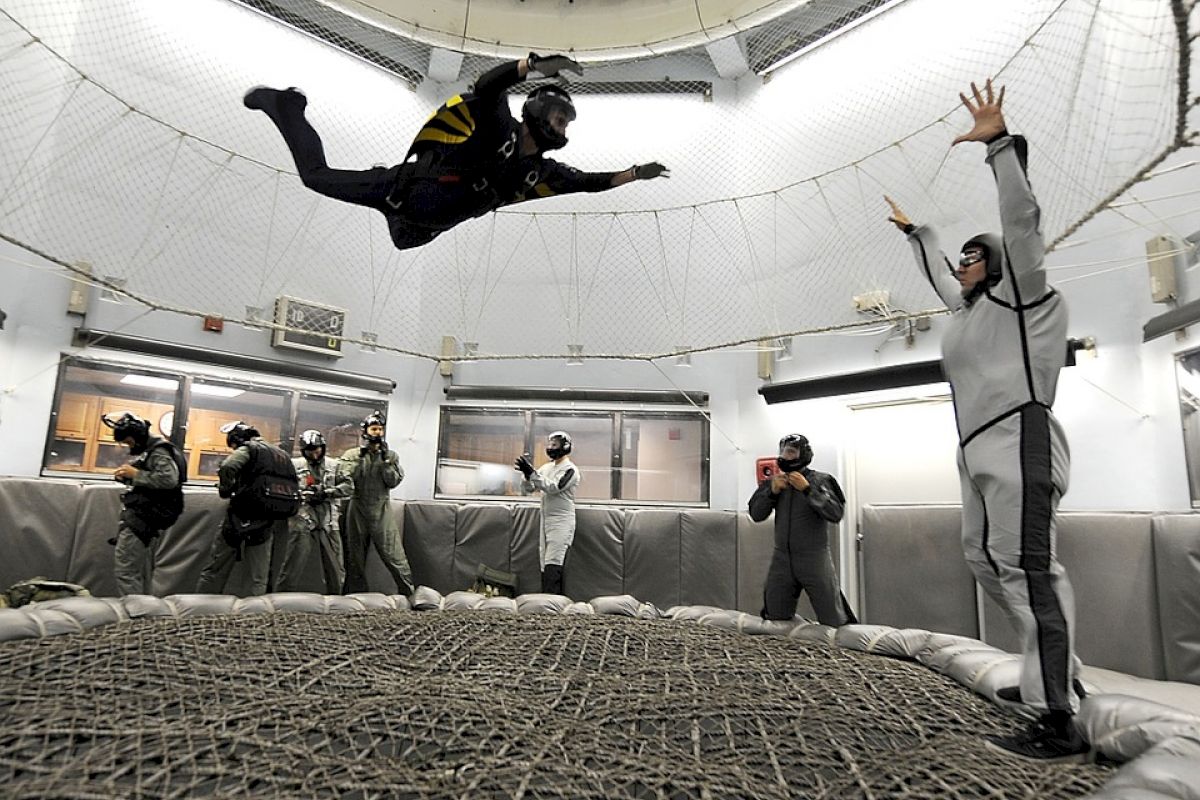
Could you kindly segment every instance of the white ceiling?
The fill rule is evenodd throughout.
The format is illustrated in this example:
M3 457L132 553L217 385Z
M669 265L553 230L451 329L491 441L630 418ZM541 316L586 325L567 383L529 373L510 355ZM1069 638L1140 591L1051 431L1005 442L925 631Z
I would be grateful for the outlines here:
M320 0L328 7L437 47L490 56L516 57L528 52L573 52L591 61L659 54L710 42L764 22L806 4L807 0L560 0Z

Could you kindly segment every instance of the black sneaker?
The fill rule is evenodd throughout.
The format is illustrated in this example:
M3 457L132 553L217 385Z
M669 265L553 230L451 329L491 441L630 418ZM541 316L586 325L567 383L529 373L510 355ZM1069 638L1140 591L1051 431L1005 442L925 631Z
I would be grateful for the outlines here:
M1001 700L1014 703L1022 703L1022 698L1019 686L1011 686L1001 688L996 691L996 697Z
M244 107L254 110L262 110L270 115L285 103L298 105L299 110L303 110L307 103L307 97L293 86L285 90L279 90L263 86L256 86L247 91L243 98Z
M996 693L996 697L1001 700L1014 703L1022 703L1022 697L1019 685L999 688ZM1078 698L1083 699L1087 697L1087 693L1079 679L1072 679L1072 688Z
M984 737L989 746L998 750L1049 763L1086 763L1089 759L1090 747L1080 734L1069 724L1057 730L1041 722L1036 722L1023 731L1008 736L992 735Z

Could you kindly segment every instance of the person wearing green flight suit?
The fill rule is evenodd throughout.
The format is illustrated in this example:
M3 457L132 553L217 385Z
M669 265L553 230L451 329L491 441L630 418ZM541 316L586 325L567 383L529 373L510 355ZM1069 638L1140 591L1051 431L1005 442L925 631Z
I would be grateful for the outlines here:
M297 514L288 520L285 553L278 577L278 591L297 591L309 557L314 546L319 550L326 594L341 593L345 576L342 542L339 533L335 502L350 496L353 491L352 481L339 462L326 456L326 439L319 430L310 429L302 432L300 439L301 457L292 459L298 475L303 502Z
M346 505L342 530L346 573L344 593L348 594L368 591L365 569L369 546L373 544L378 555L396 583L397 592L406 596L412 593L410 568L403 549L401 534L391 509L389 492L403 480L404 474L396 453L389 449L384 438L386 423L382 413L373 412L361 422L363 445L346 451L341 457L340 471L352 479L354 490Z

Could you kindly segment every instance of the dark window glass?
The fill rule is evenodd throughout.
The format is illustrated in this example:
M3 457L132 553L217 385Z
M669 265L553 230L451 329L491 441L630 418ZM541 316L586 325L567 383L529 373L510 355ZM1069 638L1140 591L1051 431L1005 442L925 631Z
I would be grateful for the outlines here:
M191 454L192 460L189 464L190 479L198 481L215 481L217 477L216 466L231 452L220 428L227 423L240 420L257 429L264 440L276 445L287 446L283 439L283 432L288 423L290 392L279 390L198 379L192 382L185 449Z
M150 422L152 436L169 437L172 429L180 376L154 371L78 362L69 359L61 366L56 407L53 412L48 444L43 463L45 470L107 475L130 458L126 448L113 442L111 429L102 423L101 416L107 414L118 417L125 411Z
M463 411L447 409L443 411L440 455L438 460L435 492L441 496L517 496L521 494L520 475L513 467L514 460L525 450L526 434L525 414L520 411Z
M535 412L533 425L534 439L533 463L539 467L549 460L545 453L548 433L562 430L572 437L572 451L569 458L579 468L581 481L576 491L577 500L589 499L612 500L612 449L614 420L611 413L600 415L567 415L551 412Z
M708 449L706 420L701 417L668 416L652 417L625 414L621 434L620 499L634 501L664 501L686 503L705 501L707 496L705 455Z
M337 398L304 394L299 401L293 439L293 454L298 457L300 453L300 434L307 429L320 430L326 440L326 455L335 458L339 457L348 450L361 445L361 422L373 411L386 411L386 404L359 399ZM389 425L388 435L394 438L400 434Z

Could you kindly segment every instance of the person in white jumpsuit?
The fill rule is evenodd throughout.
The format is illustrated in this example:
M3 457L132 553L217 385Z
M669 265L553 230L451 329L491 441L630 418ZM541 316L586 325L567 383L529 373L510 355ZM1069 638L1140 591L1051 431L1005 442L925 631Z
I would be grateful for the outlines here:
M985 142L998 190L1002 235L981 234L963 244L957 268L950 265L929 227L915 226L891 199L892 221L910 237L920 271L953 313L942 338L944 371L951 386L960 442L958 457L963 507L962 537L965 557L978 583L1005 613L1023 643L1020 687L1004 687L997 695L1029 705L1041 715L1029 729L1012 736L987 736L990 745L1035 759L1082 761L1089 748L1072 722L1079 703L1074 679L1079 663L1074 654L1074 597L1068 576L1056 557L1055 512L1068 483L1069 451L1063 430L1051 411L1058 375L1066 360L1067 310L1062 297L1046 281L1040 211L1026 172L1027 145L1023 137L1008 134L1002 114L1003 89L994 97L990 80L983 95L972 83L973 98L959 95L974 118L974 128L954 142Z
M515 465L524 475L523 488L525 492L541 491L541 523L539 545L539 556L542 573L541 592L562 595L564 563L575 534L575 493L580 481L580 473L569 457L572 447L571 437L565 431L556 431L548 435L546 454L551 460L535 470L527 453L516 459Z

